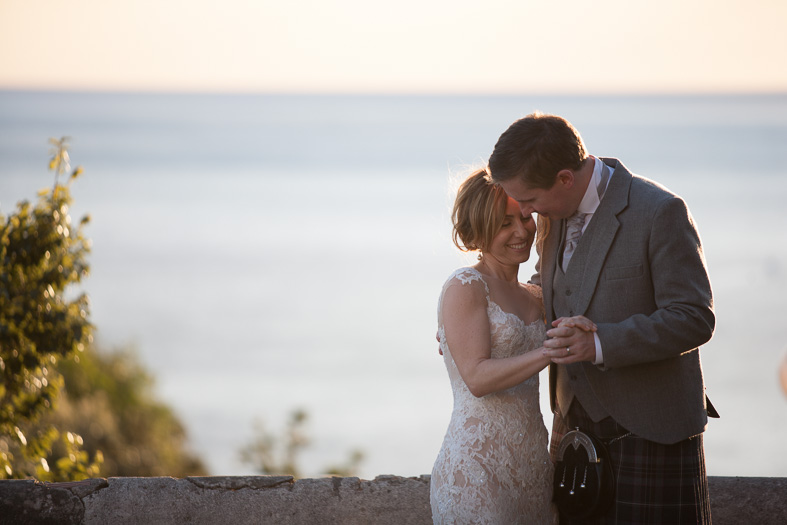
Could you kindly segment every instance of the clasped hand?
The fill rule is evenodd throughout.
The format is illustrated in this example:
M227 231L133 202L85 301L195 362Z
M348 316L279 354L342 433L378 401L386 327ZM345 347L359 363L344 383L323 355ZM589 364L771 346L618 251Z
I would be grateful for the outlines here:
M585 361L594 362L596 358L596 352L595 339L593 333L598 329L594 323L582 315L572 317L562 317L552 322L553 328L547 331L548 339L543 342L543 355L550 358L554 364L567 364Z

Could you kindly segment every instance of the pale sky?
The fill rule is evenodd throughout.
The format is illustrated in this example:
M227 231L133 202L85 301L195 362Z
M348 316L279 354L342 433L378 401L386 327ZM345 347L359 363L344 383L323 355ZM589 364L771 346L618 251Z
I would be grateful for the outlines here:
M374 0L0 0L0 89L56 89L255 92L441 93L550 93L787 92L787 0L389 0L385 2Z

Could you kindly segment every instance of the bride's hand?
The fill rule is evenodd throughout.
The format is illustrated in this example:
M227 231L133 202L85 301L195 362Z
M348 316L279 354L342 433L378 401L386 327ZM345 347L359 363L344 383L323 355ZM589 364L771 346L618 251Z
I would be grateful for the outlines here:
M552 324L553 327L575 327L587 332L597 332L597 325L587 318L580 315L581 316L566 317L562 317L555 320Z

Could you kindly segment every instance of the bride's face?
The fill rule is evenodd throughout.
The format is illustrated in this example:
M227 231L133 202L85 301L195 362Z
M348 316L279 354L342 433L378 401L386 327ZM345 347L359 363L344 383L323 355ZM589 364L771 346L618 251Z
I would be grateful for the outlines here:
M487 253L499 261L511 264L519 264L528 260L536 230L536 225L531 215L523 215L517 202L513 198L508 198L504 220L501 229L494 237Z

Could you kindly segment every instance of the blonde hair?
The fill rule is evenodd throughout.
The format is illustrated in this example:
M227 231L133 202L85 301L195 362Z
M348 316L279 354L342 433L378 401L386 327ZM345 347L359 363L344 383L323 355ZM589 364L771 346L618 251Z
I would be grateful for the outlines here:
M452 212L453 234L453 242L462 251L466 252L479 250L484 251L490 246L493 238L500 231L504 218L508 198L503 189L492 181L486 169L478 169L465 179L459 187Z

